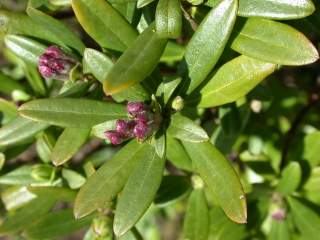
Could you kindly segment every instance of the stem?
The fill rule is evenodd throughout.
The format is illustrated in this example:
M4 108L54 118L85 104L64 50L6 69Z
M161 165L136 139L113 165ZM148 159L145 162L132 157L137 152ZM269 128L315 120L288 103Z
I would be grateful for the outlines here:
M313 94L310 99L309 103L300 110L294 119L293 123L284 140L284 145L282 151L282 155L280 165L280 172L286 166L288 162L288 158L287 158L290 147L298 129L304 118L311 109L320 102L320 98L317 94Z

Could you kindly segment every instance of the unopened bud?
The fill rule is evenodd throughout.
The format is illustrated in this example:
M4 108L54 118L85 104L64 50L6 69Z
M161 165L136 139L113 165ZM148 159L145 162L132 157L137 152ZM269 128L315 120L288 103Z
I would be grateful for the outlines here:
M39 62L38 67L40 73L44 78L62 80L67 80L69 77L69 73L74 66L76 65L76 63L75 59L68 55L59 48L60 47L54 46L49 46L45 51L39 58Z
M286 211L283 209L278 209L272 213L271 216L273 220L280 221L284 220L286 217Z
M139 121L134 128L133 132L135 136L138 140L142 140L146 138L150 133L150 128L147 123L143 122L144 121Z
M117 120L116 123L116 131L122 135L123 137L128 138L133 136L133 130L136 124L136 122L135 121Z
M178 96L173 100L172 105L172 109L176 110L177 111L181 111L183 109L184 105L184 101L182 97Z
M41 165L34 165L32 168L31 175L35 180L42 181L51 181L53 180L55 175L55 171L53 167L49 165L39 164Z
M105 135L110 141L113 145L118 145L122 143L123 141L123 139L121 133L120 133L116 131L107 131L106 130Z
M127 110L128 112L131 116L136 117L139 113L143 112L146 108L145 104L141 102L128 102L127 106Z

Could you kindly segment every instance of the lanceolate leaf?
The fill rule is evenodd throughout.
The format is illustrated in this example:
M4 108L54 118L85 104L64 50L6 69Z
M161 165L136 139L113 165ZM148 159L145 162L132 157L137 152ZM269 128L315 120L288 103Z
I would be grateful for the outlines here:
M190 84L187 93L191 93L205 79L217 62L223 51L232 30L236 17L238 1L234 0L223 0L211 10L196 31L187 46L185 54L185 60L187 67L188 75L190 79Z
M12 216L6 219L7 220L1 224L0 229L0 236L6 234L15 232L25 228L31 225L36 221L42 216L46 214L54 205L55 203L55 199L50 196L45 196L39 197L29 202L29 203L19 210Z
M147 144L139 144L134 140L121 149L112 159L108 161L88 179L86 183L80 190L75 201L74 212L76 218L80 218L89 214L99 208L103 208L107 202L111 201L122 189L136 164L136 162L150 155L149 151L150 149Z
M93 49L87 48L84 53L83 63L84 67L86 73L92 73L102 84L105 79L107 75L113 66L113 62L107 56L100 52ZM121 102L125 100L134 101L144 101L149 100L149 95L145 89L139 84L137 84L120 93L116 94L112 96L117 102Z
M34 187L28 186L27 190L39 197L46 196L50 196L58 201L73 202L75 198L76 194L76 192L68 188L60 187Z
M168 134L169 134L174 137L184 141L195 142L203 142L208 140L209 138L206 132L199 126L191 120L190 119L179 114L173 114L171 118L170 124L167 130Z
M145 143L148 154L138 160L139 162L133 172L130 176L118 201L115 213L113 229L114 228L115 235L120 236L124 234L134 226L136 222L140 219L151 204L161 183L165 162L165 158L159 158L153 146Z
M245 96L248 92L256 86L265 78L276 70L276 65L258 60L248 57L244 56L240 56L228 62L224 65L218 70L210 81L200 90L201 95L201 99L199 105L201 107L212 107L221 105L235 101L241 97Z
M312 44L304 35L288 25L270 20L259 18L249 18L245 23L238 35L236 36L231 45L232 49L242 54L268 62L284 65L303 65L315 62L319 57L317 50Z
M85 218L79 220L75 220L72 213L72 209L66 209L59 211L50 213L45 216L39 218L37 222L30 227L25 231L26 236L31 239L50 239L60 237L66 235L83 228L91 223L93 216L89 216Z
M246 201L244 192L239 179L235 171L222 154L209 142L199 143L192 143L183 141L185 147L192 160L193 165L195 169L200 175L213 194L219 204L230 219L238 223L246 223L247 213Z
M13 35L6 35L5 40L6 47L9 49L19 57L25 61L32 64L37 66L38 65L39 57L45 50L45 46L33 40L29 39L25 37Z
M145 6L154 1L155 0L137 0L137 8L141 8Z
M85 129L87 128L82 129L76 128L66 128L63 132L59 137L52 151L51 157L53 162L56 166L64 164L66 162L71 159L71 158L79 149L86 141L88 137L91 130L92 129Z
M290 234L291 236L288 222L285 220L278 221L276 220L272 220L270 234L269 232L268 240L289 240L291 239Z
M77 50L81 53L84 49L84 45L79 38L60 22L49 16L33 8L29 8L28 11L29 16L19 13L2 10L0 12L0 18L4 20L3 23L4 23L3 30L0 26L0 32L3 31L7 34L16 34L29 36L34 37L57 44L57 45L68 46L73 48Z
M127 116L125 106L118 104L93 100L64 98L57 98L53 99L41 99L32 101L22 105L19 109L19 114L27 118L37 121L46 122L51 124L65 127L80 128L90 128L94 125L110 120L122 118L126 118Z
M34 8L30 7L26 10L31 19L32 18L37 25L42 27L50 31L52 35L56 37L57 38L55 42L55 43L65 47L71 47L75 49L82 55L85 48L85 45L81 42L80 38L72 32L64 25L59 21L44 13Z
M117 10L114 9L107 1L103 0L72 0L72 7L79 22L89 35L103 47L120 51L124 51L135 39L137 35L136 31Z
M40 123L21 117L17 117L17 118L13 120L4 126L0 129L0 146L2 147L7 146L18 145L25 142L29 140L39 132L47 128L49 126L45 123Z
M320 230L317 226L319 226L320 222L320 216L318 211L310 208L299 200L295 198L294 198L289 197L288 200L295 224L298 229L303 237L304 238L312 240L316 240L319 238Z
M168 159L171 163L177 167L187 171L192 171L192 164L191 160L182 144L181 143L180 141L169 135L167 135L167 146L169 146L167 149L166 155Z
M277 191L278 191L284 195L288 195L295 191L298 187L300 183L302 175L302 171L300 166L298 162L292 162L288 164L288 165L283 171L281 175L281 178L279 182L277 187Z
M159 37L155 32L153 24L142 33L137 39L121 56L117 61L107 76L104 82L104 90L107 95L111 95L117 93L126 89L144 80L150 75L157 65L166 45L167 40Z
M156 17L156 30L158 34L162 37L173 38L177 38L181 35L182 27L182 14L180 6L180 1L178 0L160 0L157 6L155 19Z
M183 231L184 239L193 240L208 240L209 224L209 211L205 195L202 189L195 189L190 195L186 211L184 222Z
M315 8L311 0L287 1L289 0L263 0L265 1L257 0L239 0L239 8L238 15L245 17L259 17L275 19L283 20L292 19L302 18L310 15L314 12Z
M320 157L319 159L320 154L320 150L319 146L320 142L320 131L316 131L316 132L309 134L304 137L304 144L303 159L308 161L311 166L317 166L320 162Z

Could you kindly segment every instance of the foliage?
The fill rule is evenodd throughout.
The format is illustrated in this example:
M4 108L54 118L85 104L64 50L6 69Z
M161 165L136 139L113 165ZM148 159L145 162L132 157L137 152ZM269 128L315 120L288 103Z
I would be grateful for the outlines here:
M18 4L10 0L0 2L0 47L2 55L0 63L0 156L1 217L0 236L10 236L14 239L56 239L76 233L77 238L86 240L139 239L239 240L246 239L317 240L320 234L320 137L318 52L314 44L319 44L320 4L307 0L296 1L276 0L25 0Z

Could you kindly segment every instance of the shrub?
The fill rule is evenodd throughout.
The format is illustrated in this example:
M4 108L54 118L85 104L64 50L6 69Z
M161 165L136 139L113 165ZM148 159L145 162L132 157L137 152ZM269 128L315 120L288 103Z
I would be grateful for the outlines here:
M20 1L4 0L0 12L0 34L2 54L0 69L0 148L2 216L0 235L18 237L22 239L54 239L73 235L78 239L187 239L192 240L225 239L318 239L320 234L319 195L320 132L319 101L319 71L316 64L318 53L311 40L318 45L319 35L319 12L311 0L292 1L284 0L90 0L38 0Z

